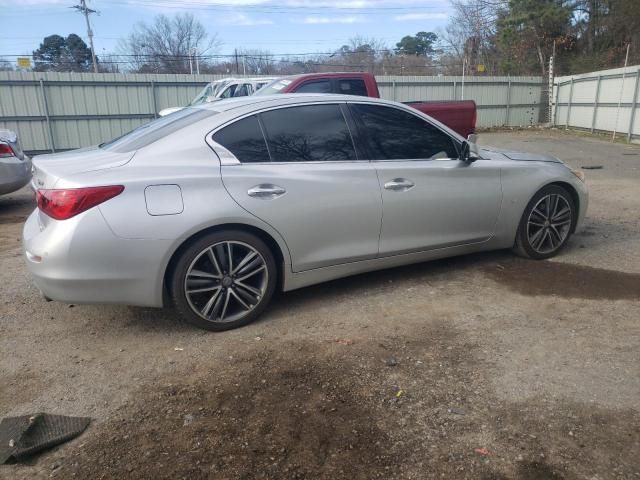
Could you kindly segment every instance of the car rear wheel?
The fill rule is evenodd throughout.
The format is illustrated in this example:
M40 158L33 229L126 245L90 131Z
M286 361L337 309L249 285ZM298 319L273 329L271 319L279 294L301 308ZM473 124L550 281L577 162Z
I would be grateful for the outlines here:
M551 185L541 189L536 193L527 206L522 216L516 237L514 251L521 256L534 259L545 259L556 255L563 247L570 237L577 214L575 203L569 192L560 186Z
M268 304L275 290L277 271L273 254L261 239L251 234L241 231L212 232L200 238L187 247L178 260L174 269L171 284L171 295L176 308L184 320L201 328L217 331L232 329L248 324L259 316Z

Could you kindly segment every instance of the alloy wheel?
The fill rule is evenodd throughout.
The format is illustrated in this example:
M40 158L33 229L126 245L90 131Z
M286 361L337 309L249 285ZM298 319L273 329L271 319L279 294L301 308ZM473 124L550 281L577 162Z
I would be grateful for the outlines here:
M573 212L569 203L562 195L556 194L548 194L540 199L531 211L527 223L527 237L531 248L540 254L547 254L552 252L559 248L564 242L570 233Z
M257 250L246 243L235 241L223 241L207 247L197 255L188 268L184 283L185 295L189 305L196 314L209 322L224 323L236 321L247 315L258 305L265 294L268 284L268 271L265 260Z

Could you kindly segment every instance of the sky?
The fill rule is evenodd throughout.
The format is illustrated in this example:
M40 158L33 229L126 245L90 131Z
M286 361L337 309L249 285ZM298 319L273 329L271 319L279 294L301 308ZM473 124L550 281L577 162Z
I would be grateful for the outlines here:
M88 0L87 5L100 13L91 16L96 55L113 53L119 39L125 37L137 22L150 22L156 14L173 15L180 12L190 12L199 19L211 35L217 35L219 45L215 54L230 54L237 48L270 50L273 54L295 54L334 51L354 36L375 37L392 48L404 35L412 35L420 31L437 31L446 25L450 9L449 0L196 0ZM88 42L85 21L81 14L69 7L78 4L80 0L0 0L0 56L12 60L11 55L29 55L37 48L44 37L52 34L67 35L75 32Z

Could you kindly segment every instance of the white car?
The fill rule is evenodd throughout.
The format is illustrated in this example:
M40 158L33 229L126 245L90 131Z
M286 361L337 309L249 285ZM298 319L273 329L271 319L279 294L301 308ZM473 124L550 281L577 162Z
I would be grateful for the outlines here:
M256 77L252 78L228 78L212 82L206 85L196 97L192 100L188 106L195 106L221 99L247 96L251 95L264 86L277 78L275 77ZM160 111L158 116L164 116L177 111L181 110L186 107L170 107Z

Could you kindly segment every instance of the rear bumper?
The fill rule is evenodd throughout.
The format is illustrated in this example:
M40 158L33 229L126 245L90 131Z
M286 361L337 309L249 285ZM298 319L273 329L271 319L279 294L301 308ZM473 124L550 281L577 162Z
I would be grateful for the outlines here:
M23 228L23 241L24 257L35 284L46 298L66 303L110 303L157 307L162 307L162 288L165 260L171 242L158 240L128 240L117 237L112 233L99 210L94 208L69 220L57 221L47 218L36 209L28 218Z
M7 158L0 158L0 195L14 192L26 185L31 180L31 160L27 157L23 160L21 160L16 157L9 157Z

